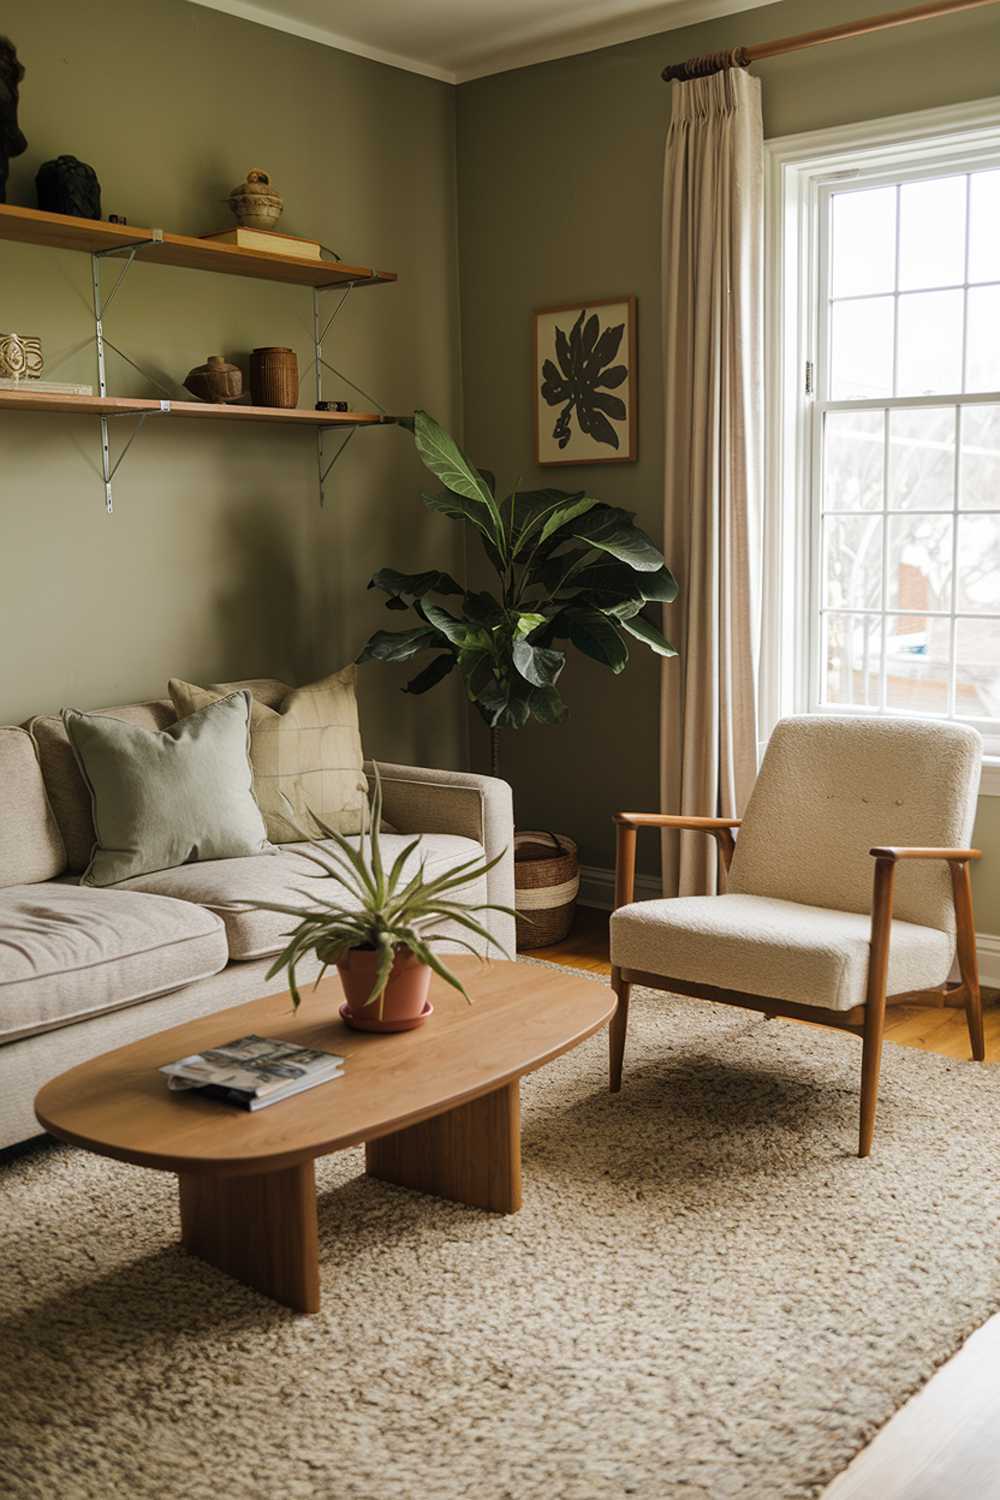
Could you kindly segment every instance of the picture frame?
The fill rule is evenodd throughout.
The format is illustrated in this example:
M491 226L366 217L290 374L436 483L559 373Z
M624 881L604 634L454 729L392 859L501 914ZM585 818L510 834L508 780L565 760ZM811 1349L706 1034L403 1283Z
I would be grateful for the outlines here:
M561 304L534 312L533 393L536 462L540 467L636 461L638 454L638 402L636 316L637 298L632 295ZM581 380L587 399L581 424L580 394Z

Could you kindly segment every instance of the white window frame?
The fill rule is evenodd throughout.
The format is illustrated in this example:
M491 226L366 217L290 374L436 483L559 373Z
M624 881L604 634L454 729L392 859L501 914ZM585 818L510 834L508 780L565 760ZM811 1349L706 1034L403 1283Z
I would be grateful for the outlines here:
M772 140L765 143L767 277L765 299L767 364L764 533L759 718L761 746L765 744L776 721L785 714L809 712L815 701L815 674L819 660L814 569L816 559L813 468L816 458L813 393L807 392L806 368L819 369L818 291L823 256L818 234L820 197L838 182L866 177L872 185L904 169L963 171L1000 162L1000 97ZM1000 796L1000 753L987 756L980 793Z

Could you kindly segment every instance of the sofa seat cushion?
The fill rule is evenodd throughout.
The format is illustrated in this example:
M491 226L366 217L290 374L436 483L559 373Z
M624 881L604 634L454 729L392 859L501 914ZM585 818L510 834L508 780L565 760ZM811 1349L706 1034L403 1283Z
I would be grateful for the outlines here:
M280 953L296 919L286 914L250 909L241 903L252 901L268 901L307 906L311 887L323 900L336 900L347 894L340 885L322 876L315 865L300 855L310 844L283 844L275 854L197 863L138 877L116 888L179 898L207 908L223 920L228 938L230 959L246 962ZM471 859L485 857L482 845L466 837L425 833L407 863L407 874L413 874L422 860L430 876L435 877ZM381 837L382 858L388 868L414 836L385 833ZM459 891L456 897L467 905L487 901L484 877ZM462 932L441 926L452 937L461 937ZM357 846L359 837L350 839Z
M642 901L619 908L611 919L611 961L618 967L840 1011L865 1003L870 943L871 916L743 894ZM947 978L954 956L954 937L937 929L901 921L892 922L887 993L891 995L939 985Z
M219 972L229 961L224 928L217 916L195 905L132 892L96 890L60 881L8 887L0 891L0 1044L162 995Z

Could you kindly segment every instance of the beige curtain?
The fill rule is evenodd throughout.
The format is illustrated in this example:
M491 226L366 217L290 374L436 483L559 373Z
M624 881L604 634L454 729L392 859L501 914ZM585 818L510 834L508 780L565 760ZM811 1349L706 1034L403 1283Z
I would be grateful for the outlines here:
M672 87L672 115L666 143L663 210L665 438L665 554L680 583L679 599L670 612L671 637L681 653L661 665L661 807L668 812L739 817L754 781L757 758L756 668L760 629L760 540L762 507L763 147L759 81L741 69L731 69ZM716 889L715 841L697 833L663 837L664 890L667 895L703 894Z

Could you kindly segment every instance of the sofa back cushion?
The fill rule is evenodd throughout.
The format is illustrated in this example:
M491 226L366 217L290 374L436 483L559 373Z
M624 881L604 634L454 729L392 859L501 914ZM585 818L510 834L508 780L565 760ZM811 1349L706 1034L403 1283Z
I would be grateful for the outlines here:
M80 874L88 865L96 838L89 791L81 774L60 715L56 713L33 717L26 725L37 745L46 789L65 847L66 869ZM165 699L92 710L152 730L162 730L176 721L177 716L170 701ZM276 708L290 692L288 685L273 679L251 679L232 684L231 689L246 687L259 701Z
M47 797L36 748L31 736L21 727L0 725L0 787L3 793L0 808L0 888L47 881L60 875L66 867L66 856L62 838Z
M318 833L312 814L326 827L344 835L359 833L364 826L368 792L365 774L356 693L357 667L353 663L317 682L290 691L279 705L268 705L255 696L251 729L251 759L254 775L254 792L265 819L269 839L275 843L298 843L305 834ZM173 678L167 685L176 711L182 719L232 691L238 684L217 684L207 689Z

